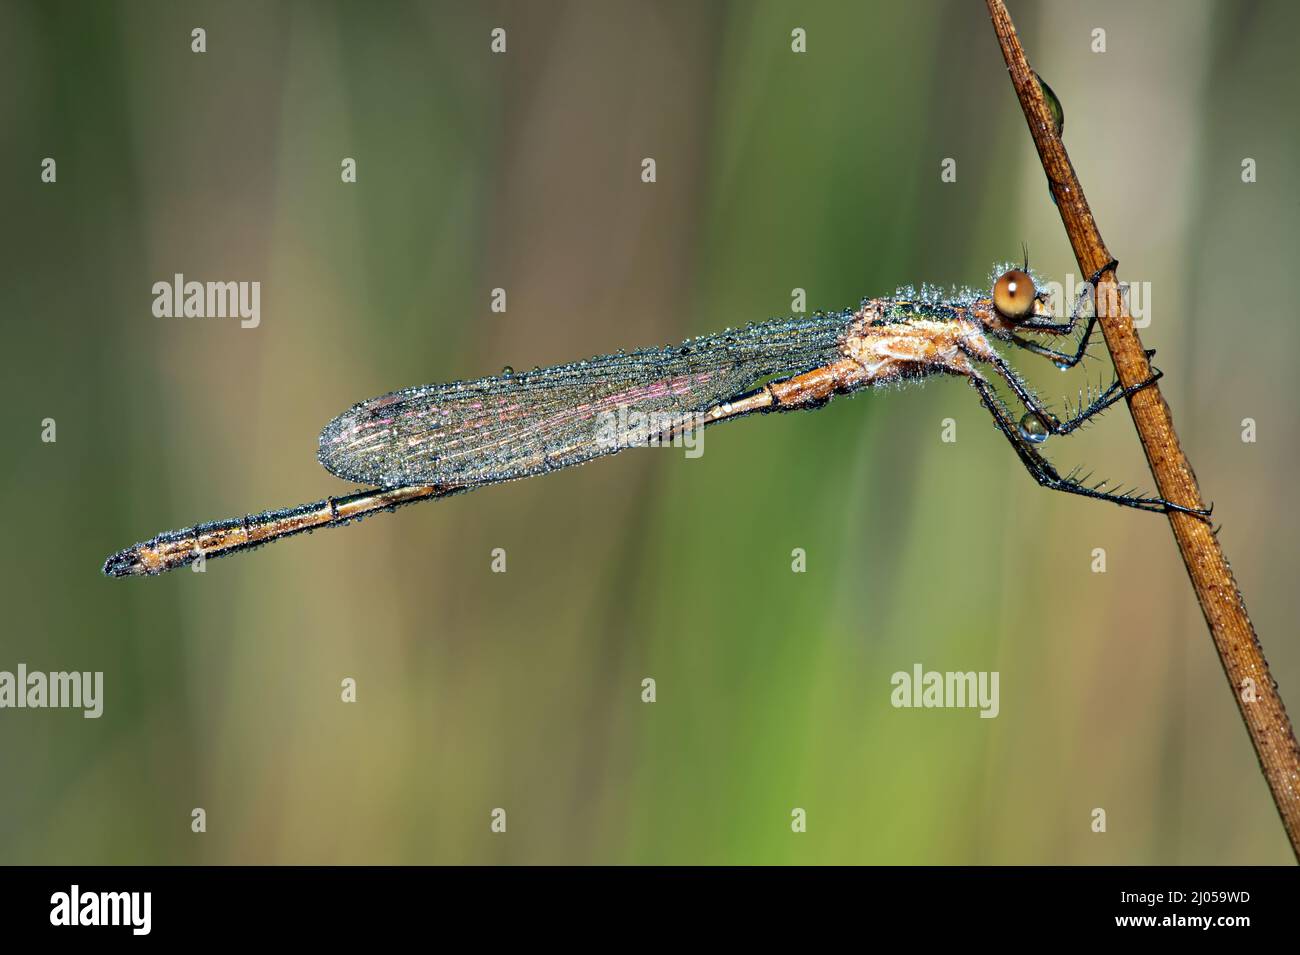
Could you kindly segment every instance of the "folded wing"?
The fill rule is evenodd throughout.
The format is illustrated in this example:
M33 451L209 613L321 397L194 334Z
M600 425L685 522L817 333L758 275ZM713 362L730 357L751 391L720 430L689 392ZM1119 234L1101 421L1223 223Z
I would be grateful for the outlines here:
M362 402L327 424L320 437L319 460L328 471L347 480L382 487L441 484L468 485L515 479L571 465L645 443L647 439L753 387L766 377L799 373L839 358L839 342L852 313L768 322L670 346L604 356L530 372L407 389Z

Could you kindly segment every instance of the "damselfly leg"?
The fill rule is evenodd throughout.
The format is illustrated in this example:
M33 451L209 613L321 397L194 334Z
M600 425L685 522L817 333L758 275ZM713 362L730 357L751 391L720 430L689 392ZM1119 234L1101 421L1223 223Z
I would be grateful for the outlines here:
M1004 358L995 353L988 356L970 356L990 365L1009 386L1029 412L1033 414L1046 429L1045 434L1061 436L1071 433L1116 403L1159 381L1164 373L1157 369L1146 379L1127 388L1122 388L1117 378L1106 389L1096 392L1086 406L1082 399L1075 413L1062 420L1044 405ZM1150 351L1148 357L1155 353Z
M972 368L968 378L979 394L983 404L993 417L997 428L1009 441L1031 476L1043 487L1143 510L1159 512L1175 511L1199 517L1209 517L1211 509L1190 508L1159 497L1141 497L1135 490L1123 491L1107 491L1107 486L1112 482L1102 481L1095 485L1084 484L1085 479L1070 475L1063 477L1030 440L1025 437L988 379ZM1112 403L1125 395L1149 386L1160 376L1156 376L1110 398L1108 403ZM1082 421L1096 414L1100 408L1084 414Z

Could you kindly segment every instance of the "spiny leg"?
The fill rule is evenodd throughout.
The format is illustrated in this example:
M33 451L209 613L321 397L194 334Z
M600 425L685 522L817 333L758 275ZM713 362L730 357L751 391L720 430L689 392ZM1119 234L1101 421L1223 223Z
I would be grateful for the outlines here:
M1078 365L1087 355L1087 351L1097 319L1095 310L1087 317L1085 327L1073 354L1050 347L1014 332L1010 334L1011 341L1020 348L1050 360L1061 370L1068 370ZM1086 292L1081 292L1068 321L1063 323L1042 324L1026 323L1021 325L1021 329L1059 334L1072 334L1079 315Z
M1164 374L1156 368L1150 377L1127 388L1121 388L1118 380L1113 381L1105 390L1098 393L1086 407L1081 399L1079 408L1075 414L1062 421L1044 405L1004 358L996 353L989 355L977 355L970 350L964 349L973 360L984 362L992 366L999 376L1005 380L1021 402L1044 426L1051 435L1068 435L1119 401L1157 382ZM1154 355L1154 350L1148 350L1148 358Z
M984 405L994 418L995 424L1011 444L1028 471L1041 486L1138 509L1157 512L1177 511L1199 517L1209 517L1209 510L1193 509L1159 498L1136 497L1132 492L1115 493L1102 490L1106 482L1090 487L1071 477L1062 477L1052 464L1021 434L989 381L972 368L968 378L979 394Z
M1152 373L1148 378L1127 388L1122 388L1118 379L1114 380L1105 390L1096 394L1092 402L1085 407L1080 403L1080 407L1076 413L1053 429L1053 434L1066 435L1076 430L1089 420L1103 412L1111 406L1156 383L1163 377L1163 371L1153 368Z
M1016 345L1034 354L1050 359L1062 370L1069 370L1078 365L1086 355L1091 336L1098 317L1094 314L1088 317L1084 331L1079 340L1077 349L1073 355L1046 346L1014 333L1010 337Z

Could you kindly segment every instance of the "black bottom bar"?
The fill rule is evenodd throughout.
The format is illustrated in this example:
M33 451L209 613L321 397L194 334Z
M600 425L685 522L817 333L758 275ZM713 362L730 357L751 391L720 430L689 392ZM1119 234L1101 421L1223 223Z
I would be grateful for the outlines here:
M176 942L287 938L337 943L344 939L424 938L430 943L498 939L513 928L536 944L585 937L656 939L665 946L677 939L769 937L784 928L807 944L830 933L846 940L912 939L928 949L935 939L998 940L1108 935L1173 940L1199 935L1237 944L1293 924L1299 881L1295 869L1188 868L1056 869L594 869L233 868L52 868L0 870L0 922L7 942L34 936L89 946L146 937Z

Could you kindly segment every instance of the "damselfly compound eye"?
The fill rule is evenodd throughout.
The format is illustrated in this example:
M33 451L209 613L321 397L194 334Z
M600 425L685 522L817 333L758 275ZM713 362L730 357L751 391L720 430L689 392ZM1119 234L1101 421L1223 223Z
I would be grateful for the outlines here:
M993 302L996 309L1003 317L1011 321L1022 321L1032 314L1037 293L1032 278L1024 271L1012 269L1003 273L995 283L993 291Z

